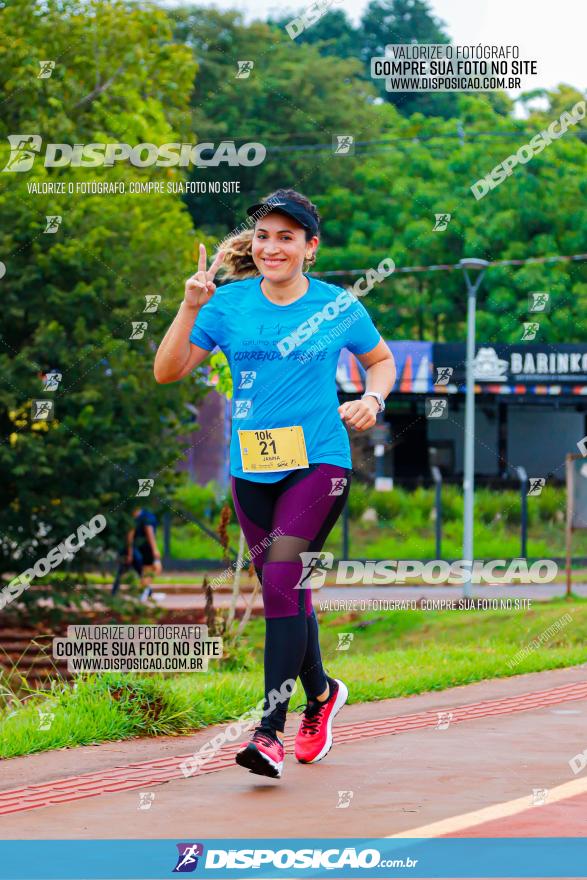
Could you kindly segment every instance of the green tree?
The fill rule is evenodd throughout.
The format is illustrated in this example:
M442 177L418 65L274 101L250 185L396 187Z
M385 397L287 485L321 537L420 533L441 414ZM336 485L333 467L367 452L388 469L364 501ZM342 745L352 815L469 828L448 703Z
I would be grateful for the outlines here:
M295 39L296 43L306 43L315 45L323 56L335 56L339 58L358 57L357 31L349 20L344 10L331 7L326 14L310 26L306 27ZM301 8L297 13L287 14L283 13L277 17L268 17L268 23L282 30L295 17L299 17L305 9Z
M7 269L1 281L3 306L0 321L0 571L23 570L92 516L102 512L109 527L76 557L76 565L103 547L118 547L128 526L128 510L136 504L138 479L151 478L155 481L148 504L163 506L176 476L176 465L182 449L178 435L189 427L184 402L204 393L199 380L158 387L152 373L154 351L183 294L183 281L191 271L193 233L189 215L176 195L31 194L30 185L95 181L163 181L179 179L179 171L154 167L140 169L126 162L112 168L44 167L41 156L47 143L125 142L131 145L189 140L189 97L196 68L190 50L174 43L168 15L155 7L140 9L130 4L46 0L42 8L32 0L21 0L3 9L4 46L0 58L0 79L3 96L0 141L4 146L10 133L37 133L44 146L29 172L2 174L0 256ZM54 403L54 418L33 420L32 401L50 398ZM43 376L52 369L63 375L57 391L44 391ZM39 61L56 59L50 78L38 78ZM146 295L161 295L158 312L145 315ZM62 217L57 233L45 233L47 216ZM133 321L149 324L141 338L130 339ZM0 147L2 168L8 160L8 148Z
M208 195L191 195L186 199L197 226L204 226L222 236L242 222L245 207L278 187L292 186L315 198L347 174L349 167L362 161L358 156L334 156L332 148L333 134L351 133L357 142L377 137L377 116L373 114L370 101L377 95L373 85L363 80L362 64L355 59L322 56L316 46L299 44L284 32L259 21L245 27L239 14L191 7L174 10L176 38L192 47L198 67L192 102L194 131L206 131L206 141L234 140L238 145L248 141L259 142L267 147L267 156L260 166L235 170L229 167L194 169L193 179L223 181L239 179L241 193L213 199ZM253 61L254 65L247 78L236 78L239 60Z
M448 44L451 40L445 29L446 25L434 16L427 0L371 0L363 12L358 33L358 43L361 48L361 56L369 72L371 58L385 55L385 47L389 44ZM385 87L385 80L377 78L376 82L381 95L385 100L395 105L403 114L408 115L418 112L428 116L439 116L446 118L456 115L457 96L453 93L405 92L388 92Z
M396 116L391 121L388 147L353 170L354 179L327 191L322 202L328 230L316 269L347 269L351 267L375 267L382 258L391 255L397 267L455 264L465 255L497 260L586 252L587 212L584 198L586 150L580 135L586 129L581 122L526 163L516 166L511 176L477 202L470 187L557 117L561 108L560 89L550 95L551 107L524 120L506 119L478 96L460 96L459 113L463 121L464 140L454 137L454 121L434 120L415 115L398 127ZM528 293L547 290L552 296L552 311L540 318L540 341L583 341L586 316L586 263L565 263L496 267L488 271L480 292L477 322L477 339L495 342L521 342L523 322L528 321ZM463 339L465 312L464 279L459 271L394 274L367 295L363 301L387 338L428 339L451 341ZM452 215L446 231L433 231L437 212ZM581 95L564 89L564 108L569 110ZM384 119L389 107L379 107L378 111ZM349 285L357 277L349 275L343 282Z

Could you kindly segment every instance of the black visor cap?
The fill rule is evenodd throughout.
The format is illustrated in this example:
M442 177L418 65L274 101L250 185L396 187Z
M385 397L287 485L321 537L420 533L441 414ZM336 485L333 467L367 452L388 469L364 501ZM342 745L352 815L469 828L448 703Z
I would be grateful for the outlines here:
M259 213L259 219L272 211L278 211L289 216L314 235L318 235L318 224L314 216L302 205L296 202L286 198L274 198L262 203L253 205L246 209L246 213L251 216Z

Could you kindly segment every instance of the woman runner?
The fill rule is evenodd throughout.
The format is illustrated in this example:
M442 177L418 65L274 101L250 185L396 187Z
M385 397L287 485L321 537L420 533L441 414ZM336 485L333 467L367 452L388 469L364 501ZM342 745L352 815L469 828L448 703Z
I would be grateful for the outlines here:
M156 354L154 372L157 383L173 382L191 373L218 345L229 361L234 387L230 457L232 492L237 516L246 538L262 590L266 628L264 659L265 689L263 718L250 740L236 755L237 763L257 774L280 778L284 759L284 732L289 696L299 676L308 699L295 743L295 757L302 763L318 762L332 746L332 721L349 696L345 683L326 674L321 657L317 624L310 588L303 586L349 494L352 464L346 426L362 432L373 426L395 381L395 360L363 306L351 293L306 274L304 270L313 264L319 242L320 220L316 207L304 196L291 189L281 189L246 211L255 218L255 228L232 237L207 269L206 249L200 244L198 270L185 284L184 299ZM360 400L338 404L335 377L340 351L344 346L354 353L366 370L366 391ZM216 289L214 278L222 263L234 281Z

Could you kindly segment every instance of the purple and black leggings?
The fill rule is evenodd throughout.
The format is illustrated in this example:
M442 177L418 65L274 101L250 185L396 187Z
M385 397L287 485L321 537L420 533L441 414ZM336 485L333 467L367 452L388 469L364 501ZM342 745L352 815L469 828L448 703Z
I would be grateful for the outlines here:
M320 551L343 508L350 490L351 470L332 464L315 463L296 471L273 483L263 483L232 476L232 492L237 516L246 539L254 566L262 586L266 631L264 659L265 679L265 711L270 707L266 696L272 691L281 692L284 682L300 678L308 700L314 699L326 690L327 681L320 653L317 618L313 609L311 588L295 589L302 579L303 563L299 553L310 551ZM263 725L283 732L289 700L284 698L263 720Z

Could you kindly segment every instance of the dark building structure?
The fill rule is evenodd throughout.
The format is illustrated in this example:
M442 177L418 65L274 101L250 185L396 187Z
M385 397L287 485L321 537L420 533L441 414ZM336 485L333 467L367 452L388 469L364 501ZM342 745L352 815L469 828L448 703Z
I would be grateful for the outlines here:
M567 452L577 452L577 444L587 433L587 345L526 343L506 345L478 344L474 363L475 389L475 475L480 484L516 479L514 468L521 464L532 477L548 477L550 481L565 481L564 459ZM384 472L399 483L428 482L431 465L438 465L446 480L461 481L463 472L465 401L465 345L422 342L387 342L396 359L398 374L395 387L388 398L384 420L389 426L389 437L384 458ZM363 371L355 357L345 350L341 354L337 379L345 399L363 391ZM433 417L430 401L446 400Z
M507 345L478 344L475 352L475 471L477 484L503 484L503 480L517 481L514 467L522 465L530 477L546 477L551 482L563 482L565 454L577 451L577 443L587 435L587 345L524 343ZM374 430L373 443L385 441L380 473L406 486L430 482L430 466L438 465L446 481L462 482L465 408L465 344L387 341L397 364L397 380L381 417L381 426ZM213 390L200 408L199 418L207 425L212 419L217 428L206 436L195 432L187 466L193 479L203 484L213 479L225 487L229 477L230 404ZM359 362L348 350L341 351L337 372L340 401L356 398L364 389L364 372Z

